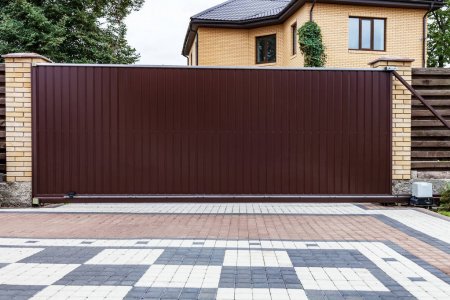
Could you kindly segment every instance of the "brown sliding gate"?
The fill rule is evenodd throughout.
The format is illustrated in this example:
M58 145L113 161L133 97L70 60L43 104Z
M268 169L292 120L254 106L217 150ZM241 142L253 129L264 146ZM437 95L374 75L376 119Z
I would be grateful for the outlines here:
M56 65L35 65L33 72L33 195L44 201L73 201L183 201L251 201L322 201L327 200L342 201L387 198L391 194L391 74L386 71L364 70L259 69L193 68Z

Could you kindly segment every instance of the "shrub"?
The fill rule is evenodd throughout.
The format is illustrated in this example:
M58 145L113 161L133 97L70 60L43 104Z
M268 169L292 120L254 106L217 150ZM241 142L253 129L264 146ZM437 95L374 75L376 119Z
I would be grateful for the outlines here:
M450 211L450 184L447 184L443 189L441 192L440 202L440 206L439 209L441 210L445 210Z
M319 26L313 21L308 21L298 30L300 50L304 57L304 63L305 67L321 67L325 66L326 60L325 47L322 40L321 30Z

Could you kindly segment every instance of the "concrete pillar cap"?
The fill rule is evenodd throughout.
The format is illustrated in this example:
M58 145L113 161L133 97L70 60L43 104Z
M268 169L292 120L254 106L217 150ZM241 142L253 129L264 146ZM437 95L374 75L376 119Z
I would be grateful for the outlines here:
M2 55L2 58L20 58L41 59L46 61L47 62L54 63L50 59L46 57L36 53L10 53L8 54Z
M382 56L368 63L369 65L373 65L380 62L396 62L407 63L407 62L411 63L415 61L415 59L408 58L402 57L398 57Z

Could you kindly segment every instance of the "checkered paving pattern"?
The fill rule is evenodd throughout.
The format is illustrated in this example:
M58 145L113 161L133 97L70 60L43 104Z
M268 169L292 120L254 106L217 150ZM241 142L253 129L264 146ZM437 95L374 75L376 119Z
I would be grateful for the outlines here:
M377 205L342 204L206 203L185 203L181 204L72 204L52 208L0 210L0 300L15 299L276 299L450 299L450 220L420 209L385 207Z
M0 299L52 299L292 299L346 299L356 297L364 299L450 299L450 277L421 260L414 259L405 251L382 242L315 241L239 240L198 240L192 239L168 240L158 239L134 240L87 240L9 239L0 239L0 253L4 253L4 263L0 265Z

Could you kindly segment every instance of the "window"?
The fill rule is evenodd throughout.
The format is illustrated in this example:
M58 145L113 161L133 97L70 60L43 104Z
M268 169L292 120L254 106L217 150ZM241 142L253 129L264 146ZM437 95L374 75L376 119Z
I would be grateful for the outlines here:
M293 23L295 24L291 25L291 31L292 39L291 37L292 47L292 55L298 54L297 53L297 23Z
M350 17L348 26L349 36L348 42L349 46L349 49L362 50L385 51L385 19L369 18Z
M273 35L264 36L258 37L256 39L256 64L272 63L276 62L276 36L275 34Z

